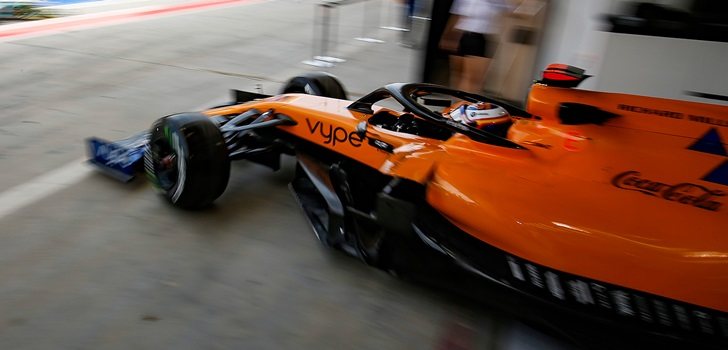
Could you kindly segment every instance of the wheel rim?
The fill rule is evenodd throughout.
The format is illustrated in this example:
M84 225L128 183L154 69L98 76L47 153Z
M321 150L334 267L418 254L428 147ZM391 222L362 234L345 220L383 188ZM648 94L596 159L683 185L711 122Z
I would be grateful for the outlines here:
M167 140L159 140L151 145L151 150L153 159L154 169L159 187L167 192L176 186L179 177L178 160L178 154Z

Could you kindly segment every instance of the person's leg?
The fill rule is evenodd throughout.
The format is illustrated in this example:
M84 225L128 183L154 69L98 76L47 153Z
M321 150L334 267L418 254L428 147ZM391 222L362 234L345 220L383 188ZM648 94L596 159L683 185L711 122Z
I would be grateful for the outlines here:
M449 66L450 70L449 83L449 87L455 89L460 89L462 84L465 79L463 75L463 61L464 57L463 50L467 50L467 33L461 33L457 41L457 46L453 52L449 56Z
M450 69L449 86L455 89L461 89L461 86L466 79L463 75L463 63L464 57L452 54L449 60Z
M482 91L486 73L490 62L490 56L488 50L486 36L478 33L468 33L461 42L461 52L463 55L461 62L461 82L457 89L469 92L478 93Z
M485 77L491 60L490 58L475 56L465 56L462 61L463 68L462 71L462 76L464 83L461 89L473 93L481 93L484 87Z

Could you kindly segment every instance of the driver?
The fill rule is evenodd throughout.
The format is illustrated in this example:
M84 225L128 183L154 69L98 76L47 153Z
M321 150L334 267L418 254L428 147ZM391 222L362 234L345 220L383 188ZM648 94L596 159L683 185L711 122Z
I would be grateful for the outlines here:
M510 115L503 107L487 102L470 103L466 102L461 102L454 105L447 111L442 112L445 116L466 125L473 127L495 134L502 137L506 137L507 132L513 121Z

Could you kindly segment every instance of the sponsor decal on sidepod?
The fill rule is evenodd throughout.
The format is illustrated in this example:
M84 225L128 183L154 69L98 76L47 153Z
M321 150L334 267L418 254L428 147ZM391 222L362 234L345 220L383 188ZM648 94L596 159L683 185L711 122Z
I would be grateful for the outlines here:
M635 191L648 195L674 202L712 211L717 211L721 207L723 203L716 201L717 197L722 197L726 195L725 191L717 190L711 190L701 185L690 183L680 183L672 185L644 178L639 171L630 170L617 175L612 179L612 183L615 187L626 190Z

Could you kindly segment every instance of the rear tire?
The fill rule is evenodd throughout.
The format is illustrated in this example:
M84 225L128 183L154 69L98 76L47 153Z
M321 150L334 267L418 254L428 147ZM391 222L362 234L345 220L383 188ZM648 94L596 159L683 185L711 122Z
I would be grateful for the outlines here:
M280 93L300 93L346 100L348 99L344 88L337 78L330 74L322 72L311 72L303 75L294 77L288 81Z
M185 113L168 116L158 120L152 125L149 145L145 151L145 170L148 178L165 196L175 206L187 209L200 209L208 206L223 193L228 183L230 171L230 162L224 138L216 124L205 115L198 113Z

